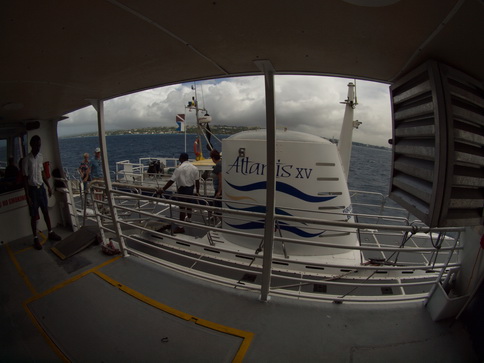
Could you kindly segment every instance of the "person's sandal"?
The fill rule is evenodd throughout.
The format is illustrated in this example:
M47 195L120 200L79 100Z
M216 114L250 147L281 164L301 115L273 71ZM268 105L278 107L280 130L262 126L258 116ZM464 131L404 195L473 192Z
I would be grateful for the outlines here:
M43 250L41 249L43 248L38 238L36 238L38 237L34 238L34 242L33 244L35 249L39 250Z
M48 239L54 241L60 241L62 238L53 231L48 234Z

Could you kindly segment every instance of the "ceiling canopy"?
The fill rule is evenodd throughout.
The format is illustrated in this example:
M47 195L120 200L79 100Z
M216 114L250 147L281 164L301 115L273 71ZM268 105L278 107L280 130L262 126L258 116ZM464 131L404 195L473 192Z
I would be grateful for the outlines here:
M150 0L85 0L81 1L35 0L7 0L2 2L0 17L1 34L0 122L59 119L65 114L89 105L88 99L107 99L149 88L194 80L234 76L260 74L254 60L269 60L278 74L304 74L344 76L391 83L395 79L429 59L434 59L459 69L482 81L484 77L484 3L479 0L344 0L318 1L253 0L237 1L215 0L154 1Z

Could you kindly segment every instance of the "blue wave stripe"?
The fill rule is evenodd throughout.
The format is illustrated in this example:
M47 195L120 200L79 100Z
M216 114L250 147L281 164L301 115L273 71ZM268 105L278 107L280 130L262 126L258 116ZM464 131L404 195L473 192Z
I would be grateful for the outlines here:
M227 225L237 229L255 229L264 228L265 222L263 221L252 221L254 222L250 222L242 224L233 224L227 223Z
M284 193L305 201L315 203L328 201L333 199L337 196L327 196L323 197L313 196L309 195L290 185L286 183L280 182L276 182L276 191ZM262 190L266 189L266 181L258 182L246 185L238 186L226 181L226 183L236 190L245 192L250 191L258 190Z
M266 206L253 206L245 208L239 208L232 206L227 203L226 204L230 209L234 210L245 211L263 213L265 214L267 210ZM275 209L275 213L281 215L291 216L293 215L289 213L282 209L276 207Z
M309 233L297 227L284 225L280 225L279 228L286 231L293 233L301 237L305 238L309 238L318 236L325 232L325 231L314 233ZM244 230L253 229L260 229L264 228L265 222L263 220L255 221L237 225L238 224L234 224L226 223L233 228L240 229L246 229Z
M285 226L281 225L279 229L284 230L295 234L301 237L308 238L310 238L318 236L324 233L326 231L323 231L315 233L310 233L303 230L299 228L292 226Z

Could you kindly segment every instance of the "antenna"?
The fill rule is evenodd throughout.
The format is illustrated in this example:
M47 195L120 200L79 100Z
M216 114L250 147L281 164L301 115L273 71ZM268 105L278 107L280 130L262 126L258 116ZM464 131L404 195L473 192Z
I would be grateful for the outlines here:
M204 93L203 90L203 84L202 82L201 87L202 101L203 109L205 109Z
M358 104L357 99L357 92L356 83L356 79L354 79L354 86L355 84L354 91L355 100L354 105L356 106Z

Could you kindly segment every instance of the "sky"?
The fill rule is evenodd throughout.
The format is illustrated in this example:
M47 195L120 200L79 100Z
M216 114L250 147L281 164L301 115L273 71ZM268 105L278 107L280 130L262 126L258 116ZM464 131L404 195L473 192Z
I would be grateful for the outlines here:
M276 75L275 79L276 127L309 133L328 138L339 138L345 107L341 102L347 98L348 89L347 84L354 79L314 76L288 76ZM186 113L186 125L195 125L194 112L185 111L185 107L194 95L192 88L193 83L186 83L153 89L105 101L105 130L118 130L149 127L166 126L176 127L175 114ZM205 106L212 118L212 125L258 126L265 127L265 115L264 80L262 76L248 76L196 82L199 105ZM353 118L363 123L353 132L353 141L380 146L389 146L388 141L391 137L391 114L389 88L387 84L356 80L357 104ZM67 115L69 118L59 123L59 136L70 136L97 131L97 116L93 107L88 107Z

